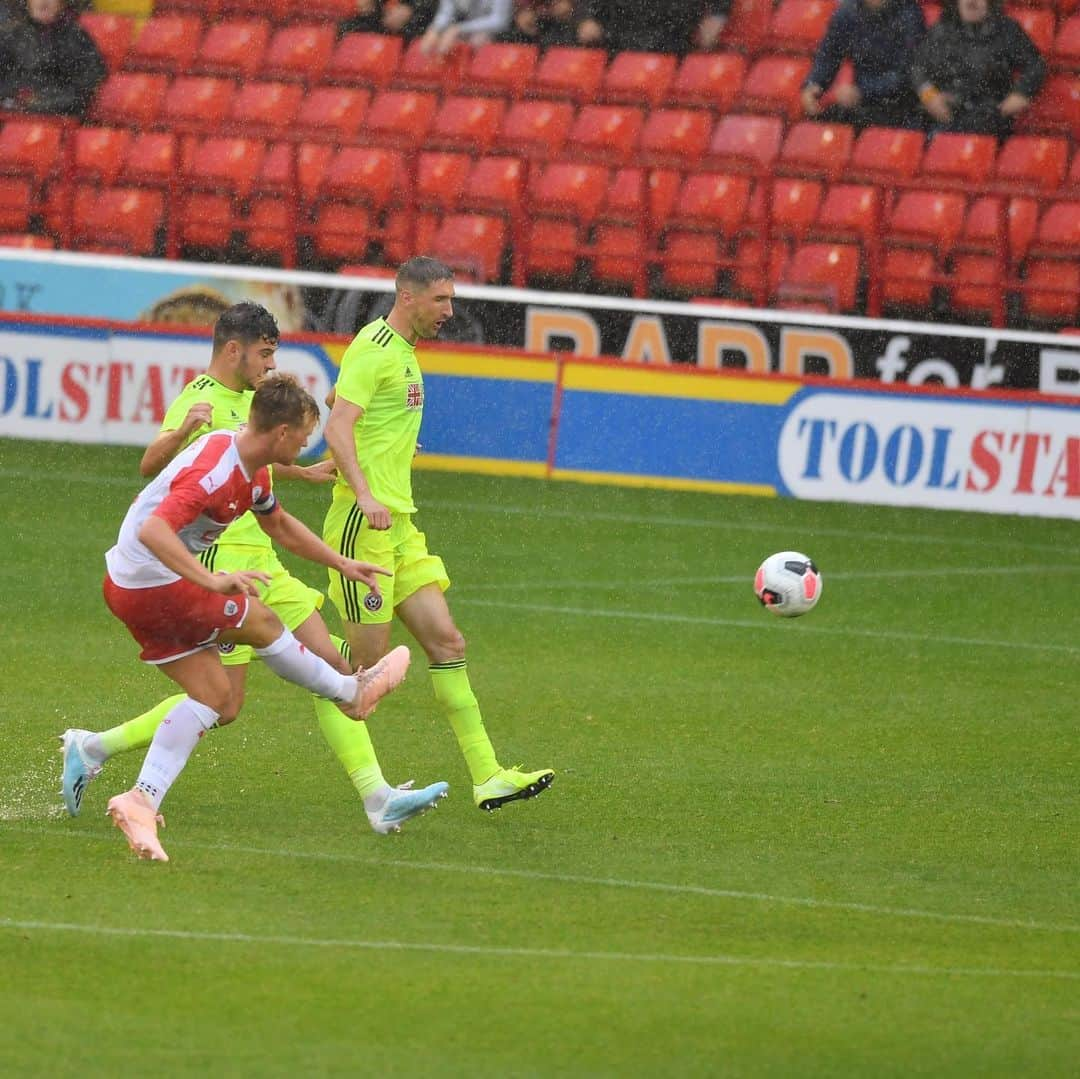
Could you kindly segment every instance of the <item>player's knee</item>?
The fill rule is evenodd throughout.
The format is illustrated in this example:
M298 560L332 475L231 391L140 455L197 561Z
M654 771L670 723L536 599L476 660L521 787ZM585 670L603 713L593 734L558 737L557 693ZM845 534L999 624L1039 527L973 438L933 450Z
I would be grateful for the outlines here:
M431 663L442 663L451 662L464 658L466 646L465 638L457 628L452 624L423 644Z
M269 608L260 602L252 601L242 628L244 642L256 648L264 648L274 643L281 635L284 630L284 625L276 614Z

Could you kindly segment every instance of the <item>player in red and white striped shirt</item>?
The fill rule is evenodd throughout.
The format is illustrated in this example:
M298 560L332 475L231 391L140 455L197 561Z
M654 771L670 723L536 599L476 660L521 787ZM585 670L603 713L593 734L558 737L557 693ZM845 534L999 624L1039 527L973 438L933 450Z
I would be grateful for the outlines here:
M140 857L168 861L155 832L160 804L205 731L237 714L216 646L223 641L250 645L275 673L337 703L353 719L367 718L380 698L401 683L409 663L408 648L397 647L368 670L345 676L299 644L273 611L258 600L256 584L270 578L254 571L214 574L195 557L250 508L270 538L300 556L331 567L378 594L377 575L388 571L372 564L342 557L282 507L273 493L267 464L292 464L306 444L318 420L317 404L290 375L269 375L254 393L248 425L239 432L212 432L183 451L138 496L125 517L116 545L106 554L105 600L142 648L141 659L160 667L188 696L173 708L154 735L135 788L108 801L108 812Z

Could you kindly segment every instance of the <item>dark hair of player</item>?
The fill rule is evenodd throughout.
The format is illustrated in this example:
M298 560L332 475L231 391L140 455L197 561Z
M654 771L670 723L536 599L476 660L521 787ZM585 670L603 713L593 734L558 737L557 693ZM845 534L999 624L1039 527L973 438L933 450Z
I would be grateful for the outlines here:
M257 431L264 432L283 423L295 428L318 418L319 410L314 398L304 389L293 375L282 372L271 372L266 375L255 391L252 399L248 423Z
M221 313L214 326L213 349L215 355L229 340L236 340L246 345L261 341L276 345L280 338L280 332L274 316L262 305L247 300L233 305Z
M414 256L401 264L396 275L395 285L398 291L412 287L422 289L426 288L438 281L452 280L454 275L452 268L440 261L427 256Z

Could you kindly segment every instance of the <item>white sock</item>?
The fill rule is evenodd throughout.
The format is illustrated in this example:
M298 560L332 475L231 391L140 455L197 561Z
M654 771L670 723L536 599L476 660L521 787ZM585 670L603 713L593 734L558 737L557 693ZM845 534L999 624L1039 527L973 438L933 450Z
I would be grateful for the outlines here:
M302 687L317 695L329 698L337 702L351 702L356 694L356 682L352 676L341 674L322 659L302 646L288 629L284 629L280 637L268 647L254 650L273 671L281 677Z
M202 735L216 724L219 714L207 706L186 697L172 709L159 726L151 743L135 786L146 794L157 809L171 786L183 769Z

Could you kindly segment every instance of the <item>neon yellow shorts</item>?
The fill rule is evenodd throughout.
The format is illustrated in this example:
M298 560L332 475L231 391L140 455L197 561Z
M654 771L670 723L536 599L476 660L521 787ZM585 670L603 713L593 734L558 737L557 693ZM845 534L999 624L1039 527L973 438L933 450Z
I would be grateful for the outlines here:
M204 563L215 572L260 571L270 574L272 579L268 585L259 585L260 599L275 612L288 630L294 630L322 607L324 600L323 594L294 577L284 568L273 550L246 546L216 545ZM239 644L220 644L217 650L224 666L245 665L255 659L254 650L251 646Z
M379 577L381 597L374 597L363 584L344 580L337 571L330 570L328 594L345 621L358 624L384 624L391 621L394 608L425 585L435 583L445 592L451 584L441 558L428 553L425 535L416 528L411 515L393 515L390 529L382 531L371 530L354 500L344 498L335 498L325 519L323 537L327 544L347 557L374 563L392 571L393 577Z

